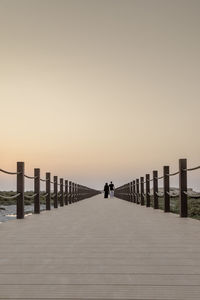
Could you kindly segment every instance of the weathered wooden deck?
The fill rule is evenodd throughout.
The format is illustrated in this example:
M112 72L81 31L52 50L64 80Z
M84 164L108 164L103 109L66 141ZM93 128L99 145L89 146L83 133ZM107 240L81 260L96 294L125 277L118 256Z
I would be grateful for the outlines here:
M28 217L24 220L16 220L0 224L0 299L150 299L154 300L169 299L176 299L183 300L200 299L200 222L195 220L182 218L170 213L166 214L159 210L155 210L117 199L103 199L102 194L92 198L61 208Z

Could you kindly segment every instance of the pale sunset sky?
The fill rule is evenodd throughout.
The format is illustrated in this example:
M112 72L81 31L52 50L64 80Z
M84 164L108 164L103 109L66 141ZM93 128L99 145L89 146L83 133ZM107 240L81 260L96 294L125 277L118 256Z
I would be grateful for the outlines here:
M188 166L192 167L200 164L200 140L199 136L200 90L200 1L192 0L36 0L0 0L0 68L1 140L0 153L1 161L0 168L16 171L16 161L24 161L27 175L32 175L34 167L40 167L43 178L47 170L55 175L96 188L101 189L105 182L112 180L117 186L156 170L162 175L162 165L170 165L172 171L178 171L178 158L188 158ZM4 174L0 174L0 190L15 189L15 178ZM189 173L189 186L200 189L200 171ZM34 188L28 179L25 184L28 189ZM171 183L176 186L178 178L174 178Z

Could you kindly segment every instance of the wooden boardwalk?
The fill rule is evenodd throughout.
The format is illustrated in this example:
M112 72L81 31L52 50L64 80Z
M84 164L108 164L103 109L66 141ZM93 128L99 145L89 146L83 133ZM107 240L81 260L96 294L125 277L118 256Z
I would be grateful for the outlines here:
M176 215L170 213L166 214L159 210L155 210L117 199L103 199L102 194L92 198L61 208L28 217L24 220L16 220L0 224L0 299L134 299L169 300L176 299L183 300L200 299L200 222L192 219L180 218Z

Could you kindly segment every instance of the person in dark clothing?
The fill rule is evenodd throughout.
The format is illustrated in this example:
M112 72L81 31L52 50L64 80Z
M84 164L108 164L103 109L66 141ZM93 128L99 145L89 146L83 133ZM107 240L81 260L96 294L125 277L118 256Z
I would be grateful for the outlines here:
M113 198L114 196L114 183L113 185L112 180L109 185L110 194L110 198Z
M104 187L104 198L108 198L109 192L109 186L107 182Z

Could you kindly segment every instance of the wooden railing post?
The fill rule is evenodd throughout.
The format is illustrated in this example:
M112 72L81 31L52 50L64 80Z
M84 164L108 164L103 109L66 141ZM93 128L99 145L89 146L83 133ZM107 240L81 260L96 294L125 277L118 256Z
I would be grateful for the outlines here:
M158 209L159 205L158 207L158 193L157 195L158 191L158 173L155 169L153 172L153 188L154 204L154 209Z
M128 199L127 199L130 203L131 201L131 183L128 183L127 191L128 195Z
M60 178L60 206L63 207L64 205L64 199L63 184L63 178Z
M163 169L163 174L164 178L163 178L164 194L164 212L170 212L170 198L169 191L170 193L169 177L170 171L169 166L164 166Z
M127 201L129 201L129 184L125 184L125 191L123 191L127 194L125 196L124 194L124 199Z
M56 176L54 176L54 208L58 208L58 183L57 185L58 181L58 177Z
M77 184L77 201L79 201L79 184Z
M68 205L68 180L65 180L65 205Z
M74 183L74 202L76 202L76 183Z
M140 177L140 192L141 206L144 206L144 177Z
M77 189L77 183L75 183L75 201L78 202Z
M139 179L136 179L136 203L139 204Z
M133 202L133 181L131 181L130 184L130 202Z
M124 185L122 185L120 189L120 191L121 199L124 200Z
M72 205L74 201L74 193L73 186L73 182L71 182L71 201Z
M51 210L51 185L50 180L51 182L51 176L49 172L47 172L46 175L46 195L47 193L46 200L46 210Z
M146 174L146 207L150 207L150 174Z
M73 182L71 182L71 202L73 205L74 200L73 202Z
M69 200L69 204L72 204L72 183L73 182L69 181L69 198L68 198Z
M17 209L16 207L17 213L17 219L23 219L24 217L24 162L17 162L17 193L21 193L20 194L17 198Z
M76 201L75 188L75 183L73 181L73 200L74 204Z
M80 200L83 200L82 191L82 185L80 185L79 188L79 196Z
M136 193L135 184L135 180L133 180L133 202L135 203L136 202L136 198L135 193Z
M74 202L76 202L76 184L74 182Z
M74 183L74 201L77 202L77 198L76 187L76 183Z
M187 160L185 159L180 159L179 162L179 197L180 213L180 217L187 217L188 215L187 195Z
M34 212L35 214L39 214L40 212L40 170L39 168L35 168L34 171L34 194L36 194L36 196L34 198Z
M79 201L79 184L77 184L77 201Z

